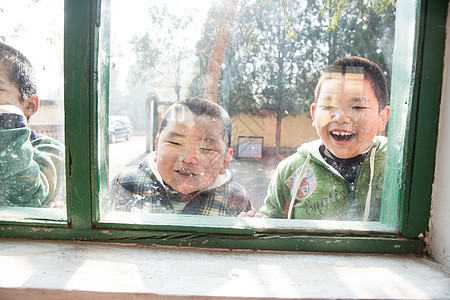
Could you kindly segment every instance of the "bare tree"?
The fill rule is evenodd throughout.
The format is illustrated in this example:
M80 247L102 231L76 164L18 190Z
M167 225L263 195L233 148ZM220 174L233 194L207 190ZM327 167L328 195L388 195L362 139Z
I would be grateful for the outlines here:
M234 19L237 5L237 0L225 0L221 2L216 2L213 12L216 11L220 11L220 16L215 29L215 36L209 58L206 76L207 80L206 79L207 84L205 86L204 96L205 98L217 103L218 86L220 77L221 67L223 61L231 27Z

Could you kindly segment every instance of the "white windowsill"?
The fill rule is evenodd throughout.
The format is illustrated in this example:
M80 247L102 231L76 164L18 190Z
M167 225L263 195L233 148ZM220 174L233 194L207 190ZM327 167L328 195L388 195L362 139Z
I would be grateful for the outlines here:
M30 241L2 239L0 243L0 299L57 299L69 297L73 299L116 299L133 296L132 299L148 298L163 299L185 298L196 295L196 299L284 298L334 299L338 298L355 299L450 299L450 271L442 265L429 259L413 256L304 253L287 253L185 249L79 242Z

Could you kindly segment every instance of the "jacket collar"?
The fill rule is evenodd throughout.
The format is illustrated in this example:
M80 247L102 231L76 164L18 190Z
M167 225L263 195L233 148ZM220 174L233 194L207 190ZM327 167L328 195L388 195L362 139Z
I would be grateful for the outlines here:
M297 152L301 152L305 150L310 153L311 153L312 157L314 160L321 163L335 174L341 177L342 177L340 173L334 168L325 161L320 152L319 147L323 144L322 140L319 139L314 141L307 143L304 144L297 149ZM380 144L380 142L375 138L372 144L367 150L366 152L372 151L370 150L374 148L379 148ZM375 151L374 153L371 155L375 155Z

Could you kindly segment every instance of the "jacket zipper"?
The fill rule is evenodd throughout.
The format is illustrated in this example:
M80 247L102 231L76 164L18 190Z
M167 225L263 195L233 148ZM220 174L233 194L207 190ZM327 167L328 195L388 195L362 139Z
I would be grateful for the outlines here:
M347 184L350 192L349 193L350 202L349 200L350 205L349 214L349 220L354 220L356 215L356 184L358 181L361 169L362 169L363 163L359 166L359 167L355 176L354 182L351 183L344 179L344 180Z
M345 180L347 182L349 189L349 201L350 206L349 213L349 220L353 220L355 217L355 211L356 193L356 186L354 182L350 183L349 182Z

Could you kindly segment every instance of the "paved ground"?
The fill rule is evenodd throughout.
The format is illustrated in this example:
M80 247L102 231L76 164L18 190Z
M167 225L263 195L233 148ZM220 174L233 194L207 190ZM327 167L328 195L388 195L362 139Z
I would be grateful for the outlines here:
M250 195L253 205L258 210L263 204L264 199L267 193L267 188L273 173L281 159L288 156L293 151L283 151L283 155L278 156L268 151L264 151L263 157L261 159L239 158L234 158L230 164L229 169L232 173L234 177L239 183L245 187Z
M136 165L146 155L146 151L145 136L132 136L129 141L118 141L113 144L109 144L109 174L110 180L120 171L127 166L131 166Z

